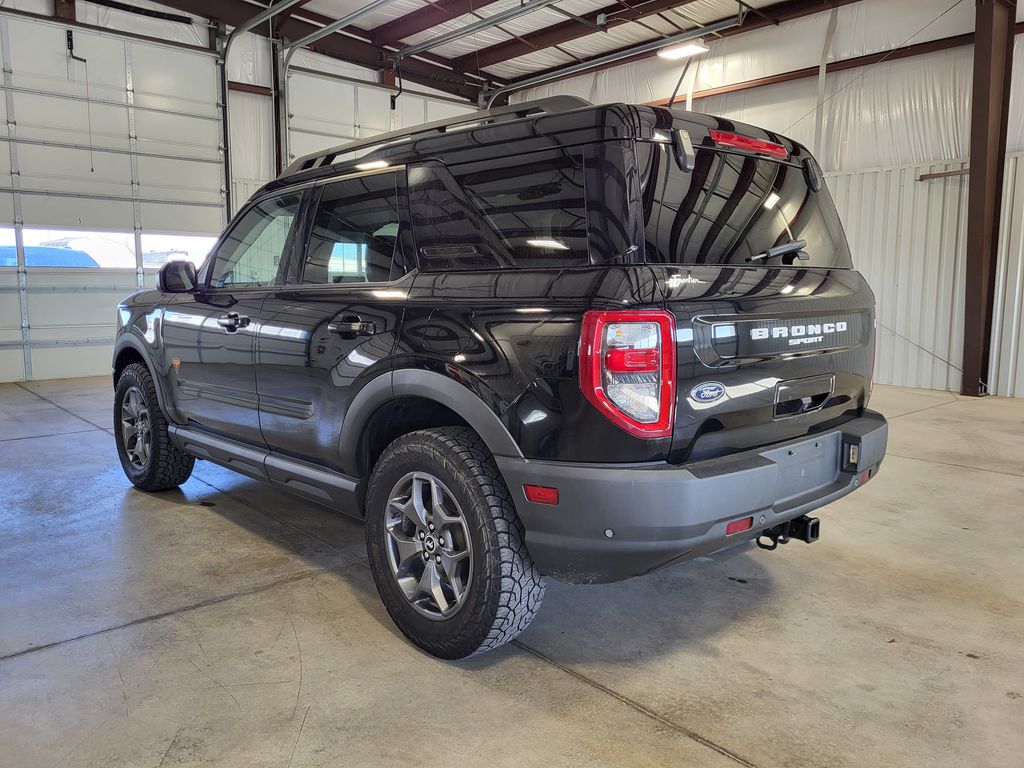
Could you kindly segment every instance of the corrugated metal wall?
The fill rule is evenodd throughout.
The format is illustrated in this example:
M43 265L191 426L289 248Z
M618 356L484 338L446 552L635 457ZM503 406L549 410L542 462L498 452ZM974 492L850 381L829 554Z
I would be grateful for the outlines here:
M990 370L990 381L994 394L1024 398L1024 155L1016 154L1008 158L1005 177L1003 215L1001 225L999 264L997 274L996 300L993 335L993 360Z
M877 303L877 358L875 379L878 383L937 389L959 390L961 377L964 265L967 201L967 176L959 175L921 181L921 175L962 170L967 164L959 162L909 166L900 168L831 174L827 178L843 221L857 267L866 276L875 291Z
M876 294L878 319L876 378L877 383L958 391L961 384L968 176L958 175L920 181L922 175L965 170L966 161L830 174L828 180L847 233L857 268L867 277ZM1013 154L1007 159L997 278L992 360L989 376L990 393L1002 396L1024 397L1024 154Z

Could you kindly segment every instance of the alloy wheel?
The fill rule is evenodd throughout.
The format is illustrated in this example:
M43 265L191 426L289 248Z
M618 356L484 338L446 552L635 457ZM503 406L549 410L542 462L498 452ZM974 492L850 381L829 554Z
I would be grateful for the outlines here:
M422 471L406 474L389 493L384 527L385 545L392 574L404 596L419 613L433 620L447 619L456 614L465 602L472 576L472 547L466 520L461 507L447 487L433 475Z
M121 414L121 433L125 451L132 466L137 469L145 468L152 452L152 430L148 408L145 398L141 390L136 386L132 386L126 392L122 401Z

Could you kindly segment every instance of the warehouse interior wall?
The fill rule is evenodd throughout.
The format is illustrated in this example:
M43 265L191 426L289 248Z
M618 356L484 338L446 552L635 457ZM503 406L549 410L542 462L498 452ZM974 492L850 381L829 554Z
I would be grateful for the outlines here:
M475 105L456 101L442 92L420 86L404 89L392 109L391 96L396 91L380 84L378 72L304 50L296 53L289 68L287 85L288 127L288 163L305 154L377 134L425 122L475 111ZM263 184L276 176L273 102L271 96L233 91L229 95L229 114L233 193L236 209ZM227 66L230 81L273 89L273 46L267 38L250 32L238 37L232 45Z
M201 260L225 224L223 167L216 56L210 51L130 37L111 31L71 28L74 59L69 53L65 23L0 12L0 50L3 60L3 96L0 108L6 127L0 162L0 381L109 373L118 299L153 282L158 266L172 256ZM13 10L38 11L34 3L21 2Z
M858 269L864 273L876 292L878 329L876 379L880 383L959 391L963 336L964 286L973 53L972 46L966 45L826 75L821 147L814 147L818 81L812 77L693 99L693 110L755 125L787 135L812 148L822 164L842 218ZM1002 215L992 362L987 383L992 394L1024 397L1024 185L1024 78L1017 76L1011 92L1007 166ZM732 37L704 39L711 51L694 60L680 90L679 100L700 92L820 65L831 12L825 12ZM837 25L826 59L833 62L973 32L974 3L962 3L947 14L948 0L931 0L897 5L885 0L865 0L836 9ZM671 97L684 65L653 57L514 93L513 102L564 94L580 95L597 102L651 103ZM1014 73L1024 72L1024 37L1016 36L1014 48ZM1024 21L1024 6L1017 8L1017 21Z
M191 25L133 14L78 0L77 19L100 30L71 27L56 20L4 12L13 11L50 16L53 0L7 0L0 9L0 44L5 72L0 112L9 128L0 150L0 382L109 374L118 300L142 287L153 286L159 266L170 257L202 262L226 224L225 189L230 182L236 212L255 191L276 176L273 101L269 95L232 90L228 94L232 180L224 179L223 114L216 55L208 48L211 28L207 20L193 15ZM391 110L391 91L378 83L376 72L304 51L295 55L289 77L289 143L292 157L408 125L475 110L424 87L405 91ZM268 39L249 33L235 40L227 66L230 81L272 87L272 47ZM69 59L65 37L72 28L75 52L85 63ZM133 0L135 6L171 10L147 0Z
M236 209L276 173L273 100L269 95L231 90L228 94L232 179L223 179L220 101L208 20L195 16L191 25L139 16L81 0L75 3L79 20L110 32L75 31L76 51L90 59L89 92L85 90L84 68L68 67L61 23L3 14L4 9L49 15L52 0L7 0L0 14L18 32L3 45L12 81L3 104L18 124L0 161L0 254L76 238L83 247L101 237L109 253L96 270L55 266L0 266L0 380L94 374L108 370L115 299L152 280L162 254L202 259L225 224L223 201L228 183ZM967 176L934 174L968 169L972 48L959 47L827 75L822 146L818 150L859 267L875 287L878 300L878 382L942 389L959 389ZM380 84L376 72L302 50L294 58L288 81L288 159L384 131L473 111L474 107L421 87L406 90L391 109L391 90ZM1017 77L1012 94L1006 179L990 391L1024 397L1024 170L1024 88ZM819 64L830 16L825 12L733 37L707 39L711 52L695 61L680 90L683 96ZM965 2L942 16L946 0L894 5L884 0L864 0L837 9L837 26L826 59L836 61L971 32L974 5ZM694 109L783 132L810 146L814 143L817 83L814 77L694 99ZM682 65L654 57L515 93L513 102L569 93L596 101L652 102L670 96ZM229 80L272 89L272 44L262 36L247 33L234 42L227 66ZM128 88L128 68L135 59L163 66ZM190 46L192 50L136 40L126 32ZM1017 37L1013 65L1024 73L1024 41ZM48 30L40 42L20 24ZM168 10L151 0L132 0L139 6Z

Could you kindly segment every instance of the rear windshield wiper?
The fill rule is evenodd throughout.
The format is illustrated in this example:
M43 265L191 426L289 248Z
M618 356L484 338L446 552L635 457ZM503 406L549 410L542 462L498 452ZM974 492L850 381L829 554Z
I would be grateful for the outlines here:
M802 250L808 245L805 240L797 240L770 248L759 254L748 258L746 262L752 262L775 258L787 255L796 252L796 257L802 260L810 260L810 256Z

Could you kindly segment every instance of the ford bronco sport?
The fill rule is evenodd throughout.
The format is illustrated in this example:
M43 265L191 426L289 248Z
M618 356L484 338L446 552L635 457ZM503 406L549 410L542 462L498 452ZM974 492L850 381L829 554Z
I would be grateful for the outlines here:
M116 444L124 471L137 488L156 492L185 483L197 458L217 463L365 520L369 563L381 600L409 640L438 657L458 658L500 646L525 629L540 607L547 577L580 583L622 580L754 538L765 547L818 537L818 522L806 514L852 491L877 473L886 448L887 421L868 409L874 355L874 294L856 270L820 168L804 147L786 137L733 121L663 108L557 98L507 107L379 136L299 159L246 203L199 270L182 261L164 265L157 285L123 301L114 354Z

